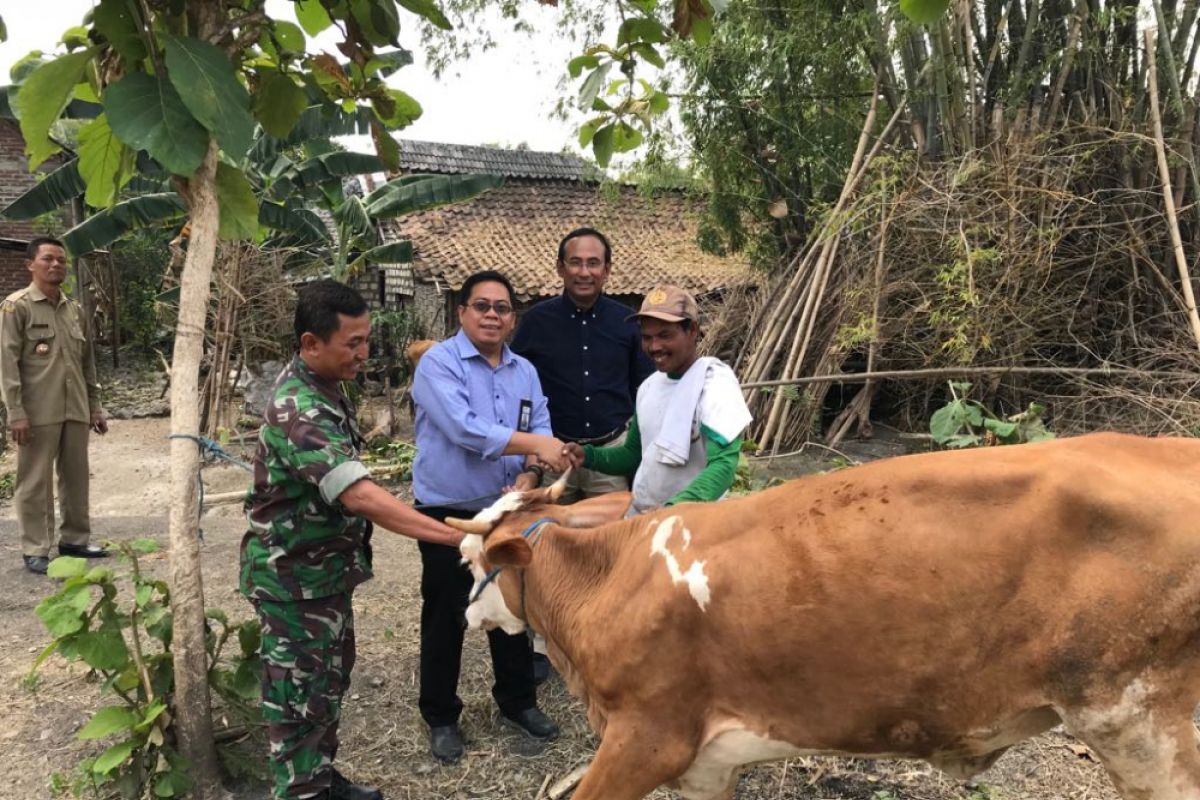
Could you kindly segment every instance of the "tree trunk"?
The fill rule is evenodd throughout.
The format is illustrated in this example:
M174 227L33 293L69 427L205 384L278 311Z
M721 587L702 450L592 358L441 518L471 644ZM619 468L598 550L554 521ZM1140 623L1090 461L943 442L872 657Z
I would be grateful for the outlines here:
M175 679L175 711L181 754L190 761L193 800L211 800L222 795L212 728L205 635L205 623L199 541L197 483L200 453L195 442L185 438L172 438L171 449L169 540L171 600L174 624L172 648ZM171 434L198 436L198 375L204 340L212 271L217 243L218 209L215 180L218 145L210 140L208 155L187 185L190 214L190 238L181 277L179 311L171 370Z

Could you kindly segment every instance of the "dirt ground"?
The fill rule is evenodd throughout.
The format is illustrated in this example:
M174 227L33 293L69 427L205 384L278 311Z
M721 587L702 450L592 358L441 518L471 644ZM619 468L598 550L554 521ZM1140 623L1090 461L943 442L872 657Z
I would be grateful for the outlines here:
M542 790L589 759L597 743L580 709L555 675L540 691L541 706L562 725L563 738L540 751L498 726L490 696L490 672L485 639L478 631L469 633L461 692L467 707L462 721L470 755L458 766L440 766L427 754L425 731L416 710L419 561L415 544L382 531L376 537L376 578L356 592L359 658L344 718L340 765L351 777L380 786L387 798L537 798ZM50 640L32 610L55 584L23 569L11 505L0 506L0 579L9 589L0 596L0 696L7 722L0 726L0 758L11 770L0 795L11 800L40 800L51 796L49 778L99 749L99 744L76 741L75 734L98 702L98 689L82 669L51 657L35 691L22 684L35 656ZM797 758L748 771L737 792L739 800L917 800L1051 798L1106 800L1117 797L1100 767L1067 734L1056 731L1016 747L971 785L951 780L922 762L880 762L827 758ZM91 438L93 541L166 537L168 422L162 418L115 420L108 436ZM238 617L249 615L250 608L236 591L237 551L244 527L239 505L214 508L203 518L205 602ZM901 453L913 443L893 436L843 447L843 455L818 450L776 461L769 473L786 476L835 465L844 455L854 460ZM229 465L204 469L205 486L210 493L239 489L247 484L247 474ZM239 800L267 800L269 793L264 785L243 785L235 791ZM145 565L165 573L165 556L150 556ZM675 796L662 789L653 798Z

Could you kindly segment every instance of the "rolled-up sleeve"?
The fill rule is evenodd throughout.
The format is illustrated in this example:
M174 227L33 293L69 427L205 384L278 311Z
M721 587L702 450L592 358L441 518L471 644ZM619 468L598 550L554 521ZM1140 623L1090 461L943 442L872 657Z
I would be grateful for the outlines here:
M488 460L498 460L514 434L514 428L485 420L471 407L469 390L465 376L453 369L447 360L456 356L443 349L431 350L421 359L414 376L412 394L414 401L443 436L456 446L477 454ZM546 402L543 396L541 402L548 423L548 414L545 410Z

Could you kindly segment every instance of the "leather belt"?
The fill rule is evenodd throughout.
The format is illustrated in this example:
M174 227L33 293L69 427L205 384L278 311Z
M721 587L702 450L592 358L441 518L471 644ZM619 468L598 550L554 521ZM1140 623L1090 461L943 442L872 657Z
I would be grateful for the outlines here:
M561 435L556 436L562 441L576 443L582 445L602 446L611 442L620 437L627 430L627 425L622 425L607 433L596 437L580 438Z

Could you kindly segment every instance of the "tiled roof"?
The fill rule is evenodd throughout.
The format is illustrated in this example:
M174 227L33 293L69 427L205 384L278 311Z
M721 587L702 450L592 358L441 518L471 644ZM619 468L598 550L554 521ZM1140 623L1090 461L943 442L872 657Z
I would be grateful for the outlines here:
M486 173L508 177L577 180L597 180L601 177L589 163L576 156L568 154L439 143L399 139L401 169L406 172L427 172L451 174Z
M470 274L483 269L497 269L506 275L523 298L560 294L562 285L556 271L557 245L563 235L576 227L589 226L604 232L613 246L613 268L605 290L611 294L644 294L660 283L674 283L698 294L743 283L751 276L746 262L702 252L695 241L698 215L696 205L679 192L665 192L650 200L630 187L623 187L614 194L580 182L512 179L470 202L438 208L387 222L386 238L411 238L414 244L416 273L421 279L457 289Z

